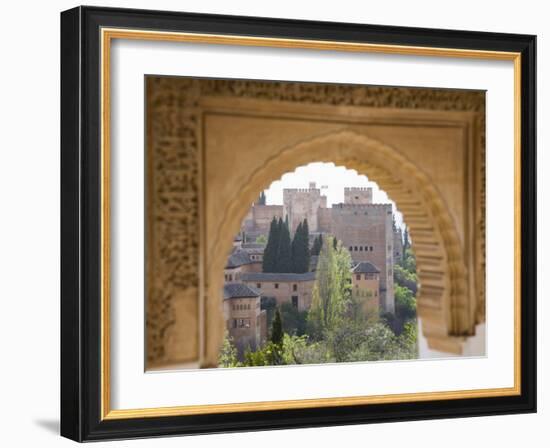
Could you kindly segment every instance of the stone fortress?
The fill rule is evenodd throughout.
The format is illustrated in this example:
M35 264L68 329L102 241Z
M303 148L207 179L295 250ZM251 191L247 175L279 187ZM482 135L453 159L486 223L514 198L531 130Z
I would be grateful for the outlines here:
M374 204L372 187L348 187L344 189L344 202L327 207L327 199L313 181L308 188L284 188L282 205L266 205L255 201L242 222L239 234L235 239L234 248L226 263L224 285L224 312L227 329L241 351L244 343L252 348L262 345L267 335L266 313L260 310L261 297L274 297L277 304L290 303L300 310L308 310L311 303L311 292L315 281L316 257L312 256L311 271L303 274L279 273L262 273L263 245L256 242L261 237L267 239L272 218L288 219L289 228L292 236L301 221L307 218L310 235L310 246L318 235L332 235L349 250L353 263L351 267L353 293L371 296L373 304L370 309L393 313L395 309L394 298L393 264L402 258L403 236L400 227L394 226L392 204Z
M283 189L283 205L262 205L254 203L241 225L241 233L247 240L255 241L258 236L268 234L270 223L273 217L287 218L292 235L300 222L307 218L311 239L320 234L333 235L350 251L353 262L370 262L380 269L380 305L383 311L394 312L393 273L394 258L400 259L402 255L402 233L399 227L394 229L392 204L374 204L372 187L348 187L344 189L344 202L328 207L326 198L314 182L310 182L309 189Z

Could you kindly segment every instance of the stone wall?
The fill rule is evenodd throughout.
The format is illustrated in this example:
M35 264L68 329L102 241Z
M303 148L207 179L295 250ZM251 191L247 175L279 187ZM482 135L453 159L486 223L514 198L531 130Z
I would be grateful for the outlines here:
M356 273L352 273L352 294L357 298L363 301L364 305L363 310L367 313L376 313L380 310L379 281L379 274Z
M233 339L241 357L248 346L253 350L260 346L261 338L262 324L260 318L261 311L260 306L260 296L249 298L234 298L224 300L224 316L226 320L228 333ZM248 326L239 326L240 319L248 322Z
M282 281L278 281L268 282L244 281L245 284L258 290L263 297L275 297L278 306L279 306L285 303L292 303L292 296L298 296L298 308L301 312L309 309L311 305L313 285L314 285L314 280L308 280L306 281L294 281L290 282ZM261 287L257 287L259 283Z
M283 205L263 205L253 204L245 217L241 226L241 230L249 234L262 234L267 235L269 232L271 222L273 218L283 218Z
M309 232L317 232L319 228L318 213L319 208L324 204L326 207L326 197L321 196L321 190L317 188L313 184L310 188L304 189L283 189L283 200L285 217L288 216L290 230L293 235L300 222L307 218L308 224Z
M344 204L371 204L373 201L373 195L372 188L368 187L346 187L344 190Z
M366 261L370 262L380 270L380 292L382 309L392 313L394 309L393 272L392 270L393 262L392 204L367 204L363 205L343 204L335 204L332 208L332 233L350 252L352 259L357 262Z

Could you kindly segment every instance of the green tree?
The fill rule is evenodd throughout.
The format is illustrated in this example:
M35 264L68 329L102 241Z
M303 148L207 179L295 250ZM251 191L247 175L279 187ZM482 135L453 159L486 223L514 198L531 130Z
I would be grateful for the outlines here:
M299 223L292 242L292 272L297 273L304 273L309 271L310 256L309 243L309 230L307 220L306 218L304 221Z
M226 330L223 342L222 347L219 354L218 361L219 366L227 368L232 367L238 367L239 365L237 353L237 348L233 344L232 338L228 334Z
M322 236L320 233L314 240L311 251L311 255L319 256L322 246L323 242Z
M414 321L410 321L405 324L402 332L398 339L398 341L400 352L399 354L400 358L398 359L413 359L418 358L418 347L417 338L418 332L417 323L415 319Z
M408 247L406 251L403 252L403 260L401 264L401 265L404 269L410 273L416 273L416 259L413 251L411 247Z
M331 236L323 247L319 256L317 268L317 274L312 293L312 302L308 317L308 332L315 339L321 339L326 332L332 330L341 324L350 296L351 274L350 270L351 260L349 252L340 244L336 244L336 249Z
M267 237L266 236L262 234L257 237L255 241L257 244L261 244L266 245L268 241Z
M285 333L283 338L281 355L283 364L287 365L298 364L303 364L303 356L307 349L307 336L301 336L289 335Z
M284 333L291 335L295 335L300 336L306 334L307 311L301 311L291 304L292 303L287 302L282 304L280 308L281 316L283 325L283 329Z
M403 254L405 254L410 245L408 229L406 225L403 232Z
M262 267L263 272L276 272L278 252L279 245L280 235L279 227L277 219L274 217L271 222L270 227L267 244L265 249L263 258Z
M292 254L290 234L289 229L287 224L280 219L279 220L277 225L278 227L278 231L280 236L279 241L276 261L275 268L275 272L285 273L292 272Z
M301 272L309 272L310 260L311 256L309 246L309 227L308 223L307 218L305 218L302 227L302 243L301 248L302 268Z
M296 273L300 272L299 269L299 265L300 265L299 261L301 248L300 247L302 243L301 239L302 237L302 223L300 222L295 232L291 245L292 270L292 272Z
M396 264L394 267L394 281L397 285L408 288L414 295L416 295L417 289L417 276L415 272L410 272L400 265Z
M396 316L404 321L416 318L416 300L413 293L409 288L400 286L401 285L395 285L394 291Z
M266 196L264 191L263 190L260 194L260 195L257 202L259 206L260 205L266 205Z
M281 314L278 308L275 313L275 316L272 323L271 336L271 342L276 345L281 345L283 338L283 331Z
M248 348L245 351L243 364L248 367L257 366L262 366L269 365L270 361L267 357L265 348L259 350L253 351Z
M266 311L266 324L267 328L270 328L272 322L274 317L275 311L277 307L277 301L275 297L261 296L260 303L260 309Z

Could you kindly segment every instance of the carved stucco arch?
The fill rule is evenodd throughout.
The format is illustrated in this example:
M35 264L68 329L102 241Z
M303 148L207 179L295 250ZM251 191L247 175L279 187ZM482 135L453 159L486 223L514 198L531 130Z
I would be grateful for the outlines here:
M434 345L452 345L453 336L473 334L471 311L467 293L467 271L459 236L448 209L437 188L420 168L397 150L364 134L350 130L341 130L306 140L274 153L261 169L254 172L247 178L242 178L234 190L239 195L227 205L224 214L224 227L218 234L213 246L212 254L229 254L234 236L238 231L243 217L260 191L268 187L270 183L298 167L314 161L332 162L366 175L380 186L395 201L409 228L416 256L420 288L417 298L418 314L422 322L423 335ZM209 286L209 297L219 304L225 261L224 256L212 256L208 270Z

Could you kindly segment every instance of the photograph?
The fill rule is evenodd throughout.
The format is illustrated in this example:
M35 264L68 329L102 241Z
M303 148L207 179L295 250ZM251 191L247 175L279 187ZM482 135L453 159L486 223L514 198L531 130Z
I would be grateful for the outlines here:
M146 76L147 202L146 217L147 249L147 369L225 368L409 360L485 356L484 266L485 92L477 91L264 81L158 77ZM425 107L452 109L443 111L410 110L409 98L430 98ZM213 352L210 358L200 362L201 331L208 335ZM201 294L205 294L210 317L202 330L199 311ZM467 265L475 266L474 283L468 284ZM456 120L467 121L475 142ZM457 257L449 261L446 249L452 245ZM445 310L446 301L455 301L454 309ZM445 289L448 280L454 281L452 291ZM393 145L380 143L381 138L389 138Z
M446 419L537 412L537 318L536 35L514 33L514 28L452 27L452 16L423 28L402 15L400 20L319 16L313 11L294 17L214 14L176 11L77 6L61 12L60 42L60 251L61 257L60 432L67 439L85 441L383 423Z
M450 448L550 448L550 231L550 131L550 17L547 2L414 1L360 2L217 0L90 0L85 6L71 0L2 3L2 111L0 257L2 369L2 447L70 448L91 441L93 448L309 448L362 447Z
M375 184L371 187L366 176L333 164L320 162L308 164L284 175L266 191L262 191L243 221L224 271L223 307L227 333L220 353L219 366L228 367L410 359L418 358L415 297L417 289L416 262L406 226L401 218L397 224L393 205ZM292 188L308 181L308 188ZM319 187L312 178L327 184ZM380 198L373 200L373 187Z

